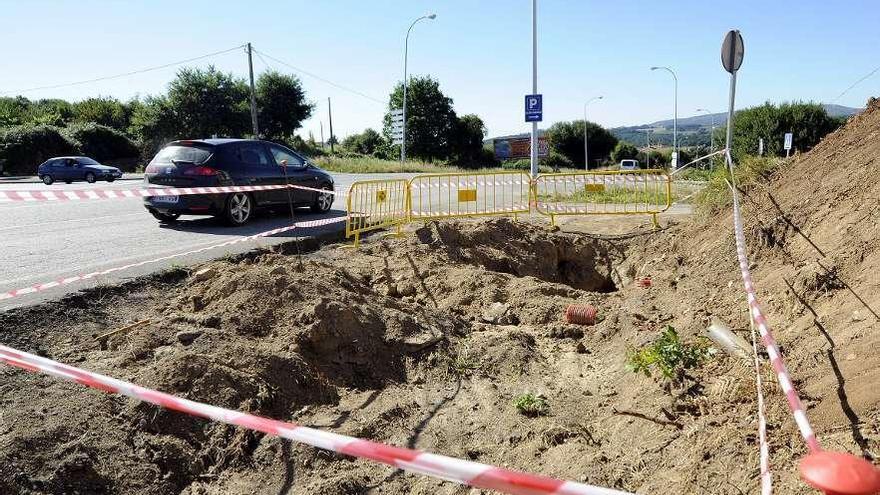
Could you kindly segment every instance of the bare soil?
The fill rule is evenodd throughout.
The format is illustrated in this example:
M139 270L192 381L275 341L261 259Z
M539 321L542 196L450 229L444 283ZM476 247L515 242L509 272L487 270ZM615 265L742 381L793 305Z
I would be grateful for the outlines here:
M735 260L730 215L724 214L650 229L646 219L623 233L596 235L596 225L569 220L556 232L541 224L503 220L427 223L400 239L371 239L358 251L328 246L304 256L267 252L207 263L196 273L175 272L0 315L0 341L14 347L192 399L352 435L541 474L644 493L755 493L758 486L754 373L749 363L719 353L670 395L659 380L634 374L625 367L626 350L653 341L665 325L673 325L688 340L702 333L709 315L717 315L748 339L745 299ZM877 242L880 107L874 105L807 154L795 157L764 185L747 191L745 214L755 282L821 443L874 459L880 442L880 332L880 246ZM9 368L0 368L0 493L239 494L478 493L467 488L203 420ZM764 375L776 493L813 493L798 479L797 462L806 452L769 368ZM562 313L571 302L599 307L599 320L593 327L566 324ZM525 392L546 396L550 413L531 417L519 413L512 403ZM94 336L143 318L152 323L112 338L103 350ZM635 282L646 275L653 281L646 289Z

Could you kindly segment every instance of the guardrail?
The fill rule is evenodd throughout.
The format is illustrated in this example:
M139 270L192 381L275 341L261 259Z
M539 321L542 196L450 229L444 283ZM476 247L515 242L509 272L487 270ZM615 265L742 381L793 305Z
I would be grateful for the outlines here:
M561 215L616 215L651 214L653 224L657 225L656 215L671 207L671 178L662 170L634 170L632 171L605 171L547 174L542 174L537 177L533 185L533 203L537 212L550 217L551 224L555 224L555 217Z
M396 226L398 235L402 225L408 221L410 213L410 189L409 182L404 179L392 179L390 180L379 180L357 181L352 184L348 195L347 204L346 237L354 237L354 248L359 245L360 235L365 232Z
M410 220L420 220L497 215L512 215L529 212L530 180L528 174L521 172L492 172L488 173L460 173L419 175L409 181L411 203Z

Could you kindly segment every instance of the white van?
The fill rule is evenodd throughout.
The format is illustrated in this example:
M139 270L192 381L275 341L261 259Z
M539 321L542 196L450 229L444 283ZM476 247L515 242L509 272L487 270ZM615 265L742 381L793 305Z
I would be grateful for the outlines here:
M640 168L638 160L630 159L621 160L619 165L621 170L636 170Z

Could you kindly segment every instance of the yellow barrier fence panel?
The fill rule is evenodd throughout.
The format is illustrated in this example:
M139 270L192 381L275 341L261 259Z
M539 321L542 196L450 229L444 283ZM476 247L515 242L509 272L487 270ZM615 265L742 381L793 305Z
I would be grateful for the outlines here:
M395 227L399 228L408 221L409 213L409 182L404 179L392 179L390 180L372 180L355 182L350 186L347 203L346 237L355 237L355 247L359 244L360 234L374 230Z
M553 223L556 215L592 215L651 214L656 224L656 215L671 207L671 177L663 170L633 170L631 171L602 171L550 174L542 174L537 177L533 193L533 200L537 212L551 217Z
M411 208L410 219L419 220L496 215L508 215L529 212L530 180L528 174L521 172L490 172L486 173L460 173L419 175L410 180Z

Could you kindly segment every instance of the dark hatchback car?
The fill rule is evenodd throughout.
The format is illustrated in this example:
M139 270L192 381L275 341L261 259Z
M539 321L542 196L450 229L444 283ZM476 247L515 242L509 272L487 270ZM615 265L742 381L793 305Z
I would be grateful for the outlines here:
M76 156L72 157L61 157L49 159L38 167L37 175L47 186L56 181L63 181L67 183L83 180L90 183L94 183L98 180L104 180L111 182L122 177L122 172L119 168L103 165L89 157Z
M288 184L333 191L334 183L331 176L294 151L274 143L256 140L232 139L177 140L168 144L154 157L145 170L145 184L154 187L195 187L277 185ZM153 196L145 198L144 205L153 216L163 223L174 222L182 215L211 215L219 217L234 226L243 225L249 221L257 208L287 207L289 199L295 207L309 207L316 212L325 212L331 209L334 194L293 188L278 188L261 191L170 196Z

